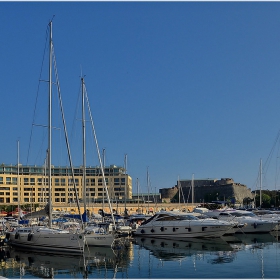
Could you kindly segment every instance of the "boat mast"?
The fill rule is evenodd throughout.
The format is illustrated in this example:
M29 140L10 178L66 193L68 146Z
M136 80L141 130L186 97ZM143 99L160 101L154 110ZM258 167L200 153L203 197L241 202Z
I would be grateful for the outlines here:
M179 207L180 210L180 196L181 188L181 184L179 179L179 175L178 177L178 195Z
M86 213L86 151L85 134L85 108L84 87L84 78L81 78L82 92L82 125L83 143L83 191L84 209L84 213Z
M137 213L139 213L139 180L137 177L137 196L138 204Z
M51 186L52 188L51 177L51 154L52 134L51 130L52 124L52 116L51 112L52 106L52 21L50 21L49 26L50 26L49 43L49 114L48 135L48 176L49 196L49 227L53 226L52 225L52 191Z
M192 174L192 186L191 184L192 188L192 207L194 203L194 174Z
M125 188L124 205L125 203L124 208L125 208L124 211L125 216L127 216L128 215L126 206L127 190L127 182L128 178L127 173L127 154L125 154L124 164L125 166Z
M260 159L260 209L262 206L262 159Z
M19 180L19 139L17 142L17 179L18 195L18 218L20 221L20 202L21 194Z
M149 200L150 193L149 182L149 172L148 168L150 167L147 167L147 181L148 195L148 215L150 210L149 203L150 198Z

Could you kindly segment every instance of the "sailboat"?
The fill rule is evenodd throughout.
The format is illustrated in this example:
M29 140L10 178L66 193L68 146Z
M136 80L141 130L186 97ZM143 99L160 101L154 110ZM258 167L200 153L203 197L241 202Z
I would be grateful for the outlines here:
M85 237L85 241L86 245L93 246L105 246L110 247L113 243L115 238L113 234L108 232L107 229L97 224L88 224L84 231ZM86 96L84 78L81 78L82 92L82 113L83 147L83 178L84 210L84 216L87 212L86 197L86 164L85 133L85 94ZM101 168L103 171L103 177L104 175L104 159L102 164L100 159ZM103 178L103 182L106 190L108 193L107 186L105 185L106 181L105 178ZM98 151L99 156L100 158L99 149ZM88 106L89 109L89 103ZM98 150L98 144L97 147ZM108 200L109 202L109 196ZM97 140L96 143L97 145Z
M49 28L49 96L48 138L48 167L49 201L49 222L48 226L18 227L14 229L11 228L6 235L9 241L9 244L16 247L28 248L34 250L47 251L76 254L83 254L84 250L84 234L78 233L73 233L66 230L57 229L52 227L52 198L51 194L52 186L52 174L51 170L52 148L52 132L51 134L52 126L52 63L54 60L52 34L52 21L49 21ZM72 162L70 154L70 149L67 140L66 140L70 164L72 167ZM65 122L63 122L65 135L67 139L67 134L65 126ZM62 109L61 97L60 99L60 104ZM64 118L63 111L62 114Z

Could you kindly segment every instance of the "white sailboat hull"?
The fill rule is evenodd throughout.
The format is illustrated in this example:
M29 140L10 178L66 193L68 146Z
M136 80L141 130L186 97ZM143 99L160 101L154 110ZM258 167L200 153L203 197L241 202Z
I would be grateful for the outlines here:
M78 254L82 254L84 250L84 235L76 233L64 232L46 228L39 228L35 229L27 228L19 228L14 230L16 231L6 233L9 241L9 244L15 247L26 248L33 250L45 251L50 252L56 252Z
M87 244L89 246L102 246L109 247L113 244L114 240L114 236L111 234L102 234L91 232L93 233L87 234L85 236L85 244Z

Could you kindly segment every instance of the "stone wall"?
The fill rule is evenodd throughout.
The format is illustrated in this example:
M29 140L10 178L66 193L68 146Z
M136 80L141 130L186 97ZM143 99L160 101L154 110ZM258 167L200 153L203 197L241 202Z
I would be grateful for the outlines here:
M193 184L194 186L194 203L198 203L216 201L226 201L230 200L230 201L242 204L244 199L249 197L251 199L254 197L250 189L249 190L245 184L235 183L233 179L229 178L223 178L219 180L215 179L194 180ZM183 195L185 200L185 201L191 202L191 190L192 182L193 181L189 180L178 181L177 185L172 188L168 189L161 189L159 190L162 196L162 200L170 200L178 198L178 186L182 188L181 199L183 202Z

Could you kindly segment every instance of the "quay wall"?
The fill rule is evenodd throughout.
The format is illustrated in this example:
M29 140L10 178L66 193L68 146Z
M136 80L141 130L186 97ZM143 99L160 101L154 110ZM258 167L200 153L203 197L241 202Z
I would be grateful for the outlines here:
M156 204L152 203L140 204L140 205L132 203L126 204L126 206L128 213L129 214L134 214L138 212L146 214L150 213L154 213L163 209L164 210L169 211L177 209L189 211L190 211L194 210L192 209L197 206L197 204L193 204L165 203L158 203ZM97 214L99 210L103 207L104 212L106 213L110 213L110 210L109 205L104 205L104 208L102 205L102 203L98 204L86 206L91 215L92 213ZM76 207L70 206L72 205L65 206L65 204L61 205L57 204L58 205L53 205L53 210L56 211L63 211L73 213L78 213L78 208ZM125 213L125 204L120 204L118 205L112 205L112 210L117 213L121 215ZM81 212L84 212L84 206L80 206Z

